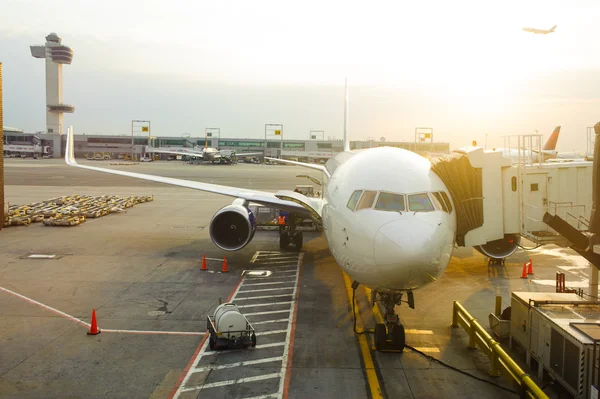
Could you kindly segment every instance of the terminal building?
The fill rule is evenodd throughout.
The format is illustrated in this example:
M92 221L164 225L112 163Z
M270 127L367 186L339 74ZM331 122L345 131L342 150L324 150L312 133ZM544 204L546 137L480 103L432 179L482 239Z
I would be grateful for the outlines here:
M203 138L162 136L158 137L147 137L124 135L96 135L76 134L74 138L75 155L79 158L93 157L97 153L102 153L113 159L118 159L133 154L133 159L139 159L145 152L147 146L172 149L193 148L202 148L206 145L223 150L234 150L239 156L245 152L260 153L265 156L290 159L307 162L323 162L332 157L337 153L343 151L343 142L339 140L273 140L255 139L223 138ZM5 155L24 155L31 154L33 150L23 151L24 146L41 146L41 151L44 155L63 156L64 152L66 136L62 136L61 154L54 153L52 145L55 135L41 132L37 133L25 133L19 129L4 127ZM449 153L449 143L429 142L395 142L351 141L351 149L362 149L380 146L391 146L407 149L423 155L430 153ZM160 154L161 159L169 159L169 154ZM17 145L22 147L6 147L9 145Z

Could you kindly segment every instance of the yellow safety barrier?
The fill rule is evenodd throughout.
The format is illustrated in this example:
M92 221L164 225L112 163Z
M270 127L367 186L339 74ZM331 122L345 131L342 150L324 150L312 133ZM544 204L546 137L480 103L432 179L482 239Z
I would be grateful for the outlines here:
M468 312L458 301L453 301L453 310L452 327L456 328L460 326L469 334L469 341L468 348L474 348L478 347L487 355L491 362L490 367L489 375L494 376L503 375L512 380L519 392L522 398L529 398L548 399L548 397L535 383L528 374L523 371L519 366L487 332Z

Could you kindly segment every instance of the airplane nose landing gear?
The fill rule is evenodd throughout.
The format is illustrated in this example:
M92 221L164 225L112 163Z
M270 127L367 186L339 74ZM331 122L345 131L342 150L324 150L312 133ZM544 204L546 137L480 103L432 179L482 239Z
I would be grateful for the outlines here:
M378 295L386 310L384 317L385 324L381 323L376 324L375 331L375 344L376 350L384 352L403 352L406 343L405 338L405 331L404 327L400 322L399 318L395 311L395 306L401 304L402 297L402 293L392 294L373 291L372 302L374 306ZM414 299L412 291L408 291L408 302L410 307L414 309Z

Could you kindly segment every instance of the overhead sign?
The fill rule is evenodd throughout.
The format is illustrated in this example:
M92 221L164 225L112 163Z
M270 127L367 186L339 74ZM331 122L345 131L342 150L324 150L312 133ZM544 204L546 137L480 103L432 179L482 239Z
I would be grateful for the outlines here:
M281 130L274 130L274 134L277 135L281 135Z
M145 126L143 127L142 128L142 132L149 132L149 127Z
M209 132L207 133L206 134L207 137L212 137L212 133Z

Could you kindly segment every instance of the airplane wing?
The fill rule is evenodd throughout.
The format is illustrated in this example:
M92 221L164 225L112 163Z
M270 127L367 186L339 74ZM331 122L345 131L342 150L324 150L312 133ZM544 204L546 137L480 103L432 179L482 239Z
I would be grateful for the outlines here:
M196 157L203 158L203 157L202 153L196 151L190 150L175 150L159 149L155 148L147 147L146 152L156 153L160 153L178 155L184 155Z
M259 155L263 155L263 152L256 152L252 153L235 153L236 156L240 157L255 156Z
M275 195L271 193L255 190L251 190L219 185L174 178L163 177L159 176L145 174L97 167L78 164L74 156L73 131L72 127L68 127L67 134L65 157L65 162L70 166L95 171L161 183L182 187L224 195L236 198L242 198L254 203L265 205L274 208L284 210L308 217L321 219L321 206L313 199L311 199L309 208L298 203L299 201L296 197L295 202L279 198Z
M323 165L317 164L306 163L302 162L286 160L277 158L265 157L265 159L278 162L291 164L322 171L324 173L329 177L330 177L330 175L327 169Z

